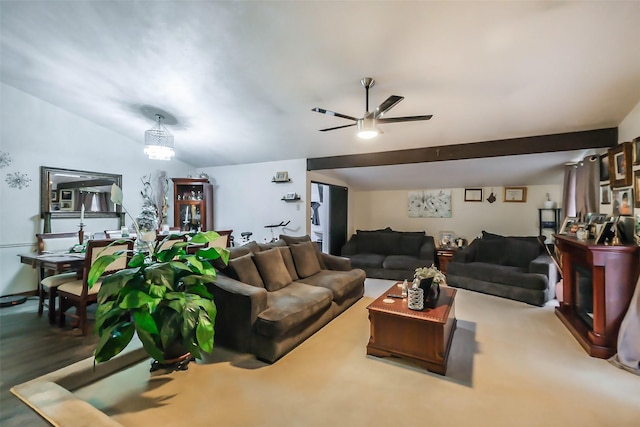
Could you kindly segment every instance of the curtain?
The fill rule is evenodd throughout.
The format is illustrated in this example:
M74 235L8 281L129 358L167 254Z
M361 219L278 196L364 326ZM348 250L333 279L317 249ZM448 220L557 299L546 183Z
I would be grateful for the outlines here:
M575 197L575 203L576 215L583 222L588 212L599 212L599 156L587 156L578 164L576 172Z
M566 165L565 167L562 204L562 211L567 216L576 217L576 177L577 165L573 164L571 165Z

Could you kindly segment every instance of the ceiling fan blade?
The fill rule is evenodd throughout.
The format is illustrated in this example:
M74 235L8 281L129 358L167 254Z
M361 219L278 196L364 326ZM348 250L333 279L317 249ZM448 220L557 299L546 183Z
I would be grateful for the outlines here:
M422 115L420 116L410 116L404 117L386 118L382 118L377 120L378 123L392 123L403 122L418 121L422 121L431 119L434 115Z
M401 96L391 95L382 103L377 107L374 113L374 118L382 117L384 113L388 111L398 103L405 98Z
M357 119L353 117L338 113L328 110L316 107L312 109L312 111L327 115L334 116L350 120L357 121Z
M355 123L352 124L335 127L323 129L321 129L318 131L324 132L339 129L354 126L357 124Z

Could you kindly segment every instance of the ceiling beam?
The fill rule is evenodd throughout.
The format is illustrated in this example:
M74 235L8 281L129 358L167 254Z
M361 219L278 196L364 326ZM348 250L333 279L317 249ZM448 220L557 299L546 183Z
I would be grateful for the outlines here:
M618 134L618 128L614 127L594 130L498 140L412 149L362 154L313 158L307 159L307 171L318 170L391 165L482 158L564 151L613 147L617 144Z

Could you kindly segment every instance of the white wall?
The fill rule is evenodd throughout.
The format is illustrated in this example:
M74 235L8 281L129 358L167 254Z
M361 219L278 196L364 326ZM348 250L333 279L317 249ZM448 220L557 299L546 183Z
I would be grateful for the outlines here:
M528 186L526 203L503 203L503 187L493 188L497 199L493 204L486 201L492 188L484 188L483 202L464 202L464 188L452 188L452 218L409 218L407 208L409 190L355 192L354 199L356 210L352 233L357 229L380 229L388 226L395 230L406 231L425 231L437 239L439 231L453 231L456 236L471 240L481 234L482 230L505 235L538 235L538 208L542 208L548 192L553 201L560 202L562 185L547 185L543 186Z
M93 171L106 173L123 174L124 205L135 216L139 213L142 201L139 195L142 188L140 177L160 169L167 171L169 176L185 176L189 166L179 161L164 162L149 160L143 153L143 133L145 129L140 129L140 141L131 140L0 82L0 151L8 153L12 160L11 164L1 169L0 192L0 296L36 290L36 272L30 267L19 262L18 254L33 251L35 241L35 233L44 231L40 217L40 186L39 167L45 166ZM118 227L117 219L87 219L86 234ZM22 189L11 188L5 180L7 174L15 172L26 173L31 180L28 187ZM78 219L52 219L52 232L77 231ZM132 221L127 217L127 225Z
M260 242L272 239L271 231L263 226L291 221L287 228L273 228L273 236L277 238L279 234L284 234L297 236L306 234L310 216L306 176L306 159L290 160L207 168L201 169L208 174L211 182L214 186L214 229L219 230L232 229L235 242L241 242L240 232L249 231L253 233L250 239ZM286 183L273 183L272 179L278 171L287 171L291 182ZM293 202L281 201L282 197L291 191L301 196L301 200Z

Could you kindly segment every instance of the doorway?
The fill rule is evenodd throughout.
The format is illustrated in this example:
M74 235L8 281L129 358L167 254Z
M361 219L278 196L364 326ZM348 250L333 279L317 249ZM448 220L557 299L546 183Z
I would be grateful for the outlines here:
M315 182L311 181L311 188L310 208L311 214L311 240L315 242L320 247L322 252L335 255L339 255L342 247L346 242L347 238L347 227L348 189L345 187Z

